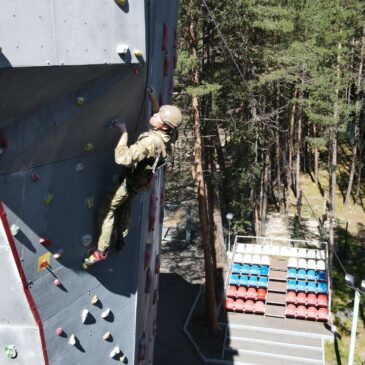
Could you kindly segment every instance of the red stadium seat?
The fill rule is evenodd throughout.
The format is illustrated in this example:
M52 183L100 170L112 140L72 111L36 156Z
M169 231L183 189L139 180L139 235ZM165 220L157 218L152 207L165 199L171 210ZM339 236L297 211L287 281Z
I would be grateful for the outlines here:
M315 307L311 306L312 307L308 307L307 312L307 319L314 320L318 319L317 318L317 309Z
M237 298L242 299L246 299L246 295L247 289L244 287L238 287L237 292Z
M263 302L259 301L257 301L254 306L254 312L260 314L266 313L265 312L265 304Z
M259 288L257 291L257 296L256 300L261 301L266 301L266 295L267 293L265 289Z
M238 312L243 312L245 308L245 304L243 300L241 299L237 299L234 304L235 311Z
M317 314L318 312L318 315L317 320L320 321L327 321L328 319L328 312L327 308L319 308Z
M247 300L245 303L245 312L248 313L253 313L254 309L254 302L251 300Z
M255 288L248 288L247 293L246 295L247 299L256 300L257 294L257 292Z
M285 315L288 317L295 317L296 315L296 308L294 304L288 304L285 311Z
M297 294L297 305L305 305L307 301L307 297L305 293L304 293L301 292Z
M322 294L321 294L319 295L318 296L318 301L317 305L320 307L328 307L328 299L326 295Z
M296 304L297 299L296 294L295 292L291 291L290 290L287 294L286 298L286 302L290 304Z
M227 297L234 298L238 297L237 296L237 287L233 286L229 286L227 292Z
M234 300L232 298L228 298L225 300L225 304L224 307L226 311L233 311L234 309Z
M308 294L307 299L307 304L310 306L316 306L317 304L317 298L315 294Z
M303 305L299 305L297 308L296 318L304 319L306 318L306 314L307 310L305 306Z

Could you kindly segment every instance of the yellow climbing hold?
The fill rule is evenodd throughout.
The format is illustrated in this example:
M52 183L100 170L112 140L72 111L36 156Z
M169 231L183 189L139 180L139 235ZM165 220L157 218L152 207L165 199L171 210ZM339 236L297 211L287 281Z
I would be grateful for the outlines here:
M45 198L44 201L44 203L46 206L50 205L53 200L54 196L54 194L52 193L48 193Z
M111 340L112 336L110 332L108 332L104 334L103 339L103 340L107 341Z
M143 51L139 49L134 49L133 54L134 52L135 57L139 58L142 57L143 57Z
M93 144L91 143L87 143L84 147L84 151L87 152L89 152L93 150L94 148Z
M92 299L91 300L91 304L96 305L99 301L99 299L97 295L94 295Z

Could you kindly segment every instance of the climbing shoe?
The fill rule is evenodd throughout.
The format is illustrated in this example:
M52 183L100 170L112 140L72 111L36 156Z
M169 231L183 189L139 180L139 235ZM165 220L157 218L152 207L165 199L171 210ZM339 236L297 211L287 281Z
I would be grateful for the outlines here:
M99 249L94 249L90 251L89 252L82 262L82 266L85 270L86 269L96 263L106 259L107 257L107 252L103 252L98 250Z

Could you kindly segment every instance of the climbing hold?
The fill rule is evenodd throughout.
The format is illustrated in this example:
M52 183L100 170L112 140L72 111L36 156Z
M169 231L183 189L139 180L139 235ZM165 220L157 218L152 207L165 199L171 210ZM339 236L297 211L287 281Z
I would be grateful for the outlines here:
M16 236L20 229L20 227L15 224L12 224L10 229L13 236Z
M40 265L41 268L47 268L49 264L48 264L47 260L43 260Z
M17 347L14 345L5 345L4 348L5 353L7 357L13 359L17 357L18 353Z
M39 239L39 244L44 245L42 246L47 247L51 246L51 242L49 238L45 237Z
M86 309L83 309L82 314L82 323L84 324L86 321L88 317L89 313L90 312Z
M143 51L139 49L134 49L134 50L133 52L136 58L142 58L143 56Z
M163 24L163 29L162 46L162 51L167 51L168 47L168 28L166 23Z
M84 164L80 162L81 163L77 163L75 167L75 170L78 172L80 172L84 170L85 168Z
M40 272L48 268L50 264L50 252L46 252L46 253L39 257L38 258L38 262L37 271Z
M160 255L156 255L155 262L155 274L159 274L160 272L160 268L161 264Z
M112 340L112 336L110 332L106 332L103 337L103 340L107 341L111 341Z
M168 76L169 72L169 60L168 55L165 55L164 62L164 69L163 74L164 76Z
M53 255L54 259L58 260L63 254L63 249L61 249L58 251Z
M75 335L73 334L71 334L68 341L68 344L73 346L76 345L77 339Z
M82 236L81 241L82 245L85 247L89 247L92 242L92 236L89 234L85 234L87 235Z
M135 67L133 70L134 75L136 75L136 76L140 74L141 70L141 68L139 67Z
M85 98L82 96L78 96L75 101L78 106L82 106L85 102Z
M96 295L95 294L91 300L91 304L96 305L98 304L100 300L98 296Z
M6 138L4 136L0 135L0 155L2 155L6 150L8 146L8 142Z
M145 332L143 332L141 337L139 341L138 357L138 361L141 362L145 360L146 352L147 349L146 338Z
M91 143L87 143L84 147L84 151L87 152L91 152L94 148L93 144Z
M86 200L86 205L88 209L90 209L94 207L94 198L93 196L89 196Z
M44 201L44 203L46 206L50 205L53 200L54 196L54 194L52 193L48 193L45 198Z
M146 243L145 247L144 260L144 269L146 269L149 265L151 260L152 254L152 244L150 243Z
M106 309L103 313L102 311L101 318L106 319L111 313L111 311L109 307L108 309Z
M150 293L151 288L152 284L152 273L149 267L147 270L146 276L145 289L145 294Z
M31 177L31 181L36 182L40 180L40 175L36 173L32 173Z
M113 358L122 353L119 347L117 346L115 347L114 347L112 351L110 353L110 358Z
M64 333L63 329L59 327L59 328L56 329L56 334L57 336L61 336L65 334Z
M58 287L61 287L62 285L61 281L59 279L55 279L54 281L54 285Z
M121 123L119 119L115 118L111 120L106 123L106 127L107 129L111 129L116 128L119 123Z
M129 46L124 44L121 44L117 46L117 54L122 55L120 56L124 56L128 53L129 49Z

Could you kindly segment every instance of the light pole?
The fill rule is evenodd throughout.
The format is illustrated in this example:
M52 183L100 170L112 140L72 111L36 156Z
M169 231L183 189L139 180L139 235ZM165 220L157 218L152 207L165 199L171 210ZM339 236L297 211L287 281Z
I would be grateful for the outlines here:
M233 218L233 214L231 213L227 213L226 216L226 218L228 222L228 244L227 251L230 251L231 247L231 242L230 237L231 239L230 226L231 221Z
M362 280L360 289L355 287L354 282L354 278L352 275L346 274L345 277L345 281L348 286L352 288L355 292L354 305L352 321L352 325L350 345L348 363L348 365L353 365L354 356L355 350L356 334L358 318L359 307L360 299L360 294L365 292L365 280Z

